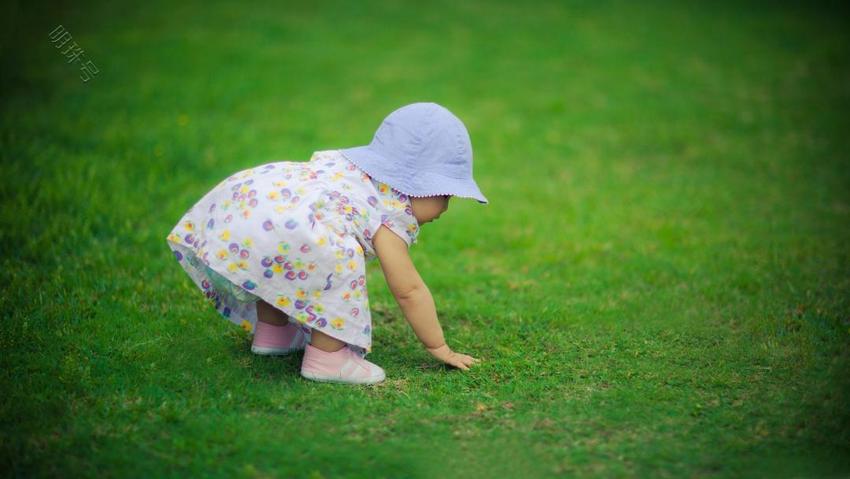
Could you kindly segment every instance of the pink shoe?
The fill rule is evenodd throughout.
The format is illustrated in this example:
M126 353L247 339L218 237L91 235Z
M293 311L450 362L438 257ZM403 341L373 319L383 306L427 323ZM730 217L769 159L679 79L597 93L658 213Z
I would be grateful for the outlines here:
M305 378L321 382L327 382L353 384L373 384L385 380L385 373L382 368L362 358L347 346L343 346L340 350L333 352L326 352L307 343L302 363L301 375Z
M257 320L251 350L253 353L261 355L282 355L303 349L307 343L307 339L306 335L299 326L291 322L279 326Z

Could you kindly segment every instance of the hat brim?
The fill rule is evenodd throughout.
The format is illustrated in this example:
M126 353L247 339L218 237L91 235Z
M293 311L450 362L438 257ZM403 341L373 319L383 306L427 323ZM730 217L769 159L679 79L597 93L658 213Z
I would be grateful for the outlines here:
M474 199L483 204L487 204L488 200L482 193L473 178L463 179L453 178L429 172L422 172L411 178L400 171L385 171L387 165L393 165L392 160L384 157L378 152L366 145L348 148L338 149L340 153L371 177L392 187L400 192L413 197L422 197L448 195L466 198Z

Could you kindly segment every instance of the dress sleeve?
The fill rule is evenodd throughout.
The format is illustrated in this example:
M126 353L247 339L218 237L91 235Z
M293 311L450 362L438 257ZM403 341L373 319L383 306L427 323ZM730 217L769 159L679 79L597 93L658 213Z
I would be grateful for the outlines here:
M384 183L377 182L376 188L378 193L378 208L380 212L380 224L384 225L400 237L407 243L408 247L416 242L419 231L419 225L413 213L410 197L403 193L401 193Z

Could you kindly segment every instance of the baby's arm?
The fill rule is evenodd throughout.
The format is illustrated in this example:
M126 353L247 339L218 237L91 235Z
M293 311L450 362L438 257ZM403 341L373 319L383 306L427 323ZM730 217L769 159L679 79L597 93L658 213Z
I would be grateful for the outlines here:
M441 326L437 317L435 304L429 289L422 279L409 257L407 244L401 238L384 226L381 226L373 237L373 244L389 287L409 323L417 336L431 354L444 362L465 370L478 360L467 355L453 352L446 344Z

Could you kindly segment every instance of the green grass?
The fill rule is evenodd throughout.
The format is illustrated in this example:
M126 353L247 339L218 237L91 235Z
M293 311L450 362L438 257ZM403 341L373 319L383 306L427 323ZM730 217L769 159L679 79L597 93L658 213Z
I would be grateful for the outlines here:
M9 476L436 477L826 477L850 474L850 123L850 33L846 14L834 5L806 6L790 3L503 2L367 3L318 1L288 5L154 2L146 6L57 3L7 7L0 39L1 248L0 471ZM443 103L466 122L474 144L476 180L492 203L456 200L446 216L424 228L411 254L434 294L448 343L485 361L468 373L441 367L421 348L393 300L375 262L368 269L376 341L369 359L385 368L389 379L374 388L311 383L298 376L301 354L283 358L252 357L246 333L218 316L174 260L164 238L185 210L227 174L271 160L305 160L316 150L365 144L387 112L414 100ZM63 24L102 72L85 84L46 37L58 24Z

